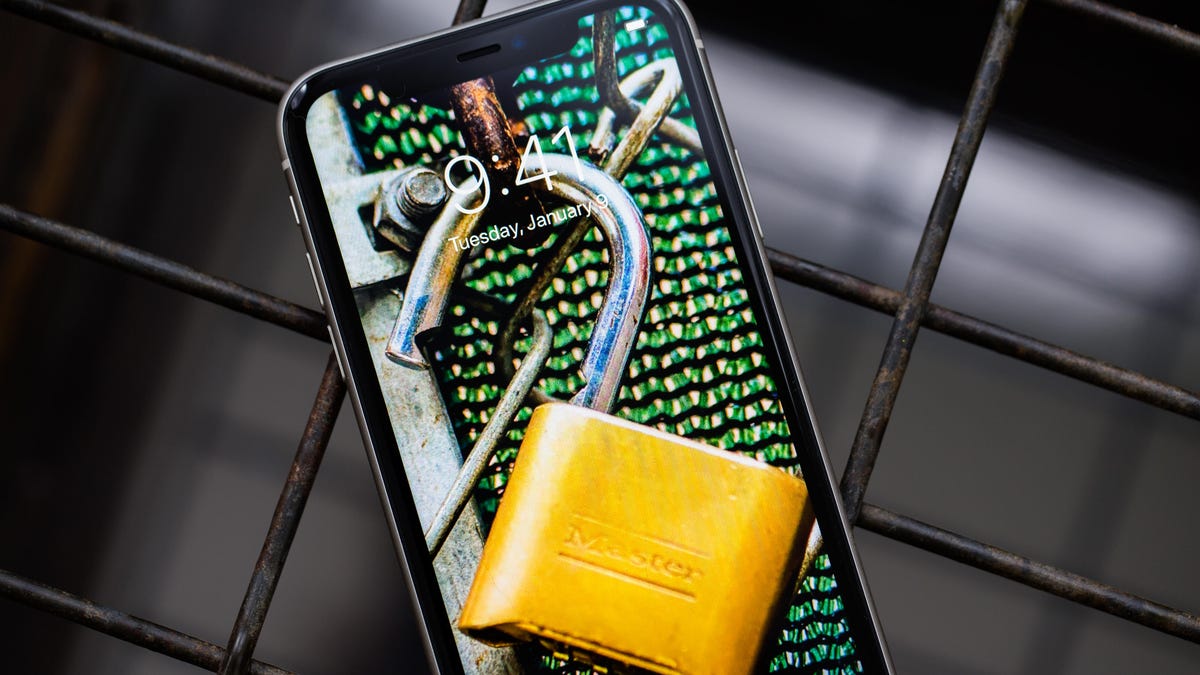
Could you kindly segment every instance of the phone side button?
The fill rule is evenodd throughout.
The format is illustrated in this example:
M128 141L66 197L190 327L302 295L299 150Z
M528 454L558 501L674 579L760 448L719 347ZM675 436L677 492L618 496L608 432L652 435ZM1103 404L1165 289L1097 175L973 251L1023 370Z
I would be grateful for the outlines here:
M310 254L306 253L306 257L310 271L311 277L316 291L317 297L323 309L325 305L323 295L321 289Z
M346 380L345 368L342 362L343 360L341 352L333 335L331 326L327 326L327 330L330 338L330 342L335 353L335 359L338 365L339 372L342 376L343 380Z
M293 197L290 193L288 197L293 212L294 218L296 225L300 225L300 221L297 208Z

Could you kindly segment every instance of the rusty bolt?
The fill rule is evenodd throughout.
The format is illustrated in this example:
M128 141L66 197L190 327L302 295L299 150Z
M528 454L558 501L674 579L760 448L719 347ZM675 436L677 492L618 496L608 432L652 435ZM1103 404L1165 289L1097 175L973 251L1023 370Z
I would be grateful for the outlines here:
M435 171L422 167L415 167L400 173L383 183L375 199L373 225L376 235L404 251L412 253L418 249L433 218L447 199L447 189L441 177Z
M432 213L440 208L447 196L447 189L441 177L429 169L417 168L403 177L395 198L399 207L404 214L411 218L417 218Z

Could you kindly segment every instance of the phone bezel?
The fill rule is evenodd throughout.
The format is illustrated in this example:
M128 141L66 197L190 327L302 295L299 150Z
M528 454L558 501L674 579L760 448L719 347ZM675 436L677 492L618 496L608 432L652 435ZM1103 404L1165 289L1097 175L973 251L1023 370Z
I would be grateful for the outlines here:
M409 489L383 397L330 220L306 134L306 114L317 98L332 90L374 81L395 91L417 92L466 80L496 69L511 52L502 47L515 34L529 35L534 22L552 31L569 23L572 31L579 16L635 3L648 7L672 26L671 38L698 131L705 143L706 157L719 192L766 349L774 358L774 374L813 503L834 567L849 623L867 672L893 672L827 455L823 447L769 266L745 182L716 94L698 30L686 8L672 0L571 0L539 3L316 68L299 78L284 98L279 113L279 135L285 174L299 207L300 223L331 330L331 338L343 370L405 576L421 616L423 634L431 663L437 673L461 673L463 669ZM457 54L500 43L499 53L459 62ZM534 41L526 55L546 41Z

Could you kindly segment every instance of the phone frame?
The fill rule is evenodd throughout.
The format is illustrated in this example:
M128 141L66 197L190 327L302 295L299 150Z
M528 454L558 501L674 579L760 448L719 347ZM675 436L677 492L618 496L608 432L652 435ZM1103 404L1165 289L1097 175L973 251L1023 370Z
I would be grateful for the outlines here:
M718 100L704 46L692 16L677 0L547 0L314 68L300 77L290 88L279 109L278 134L284 169L317 291L330 326L330 337L348 389L407 585L420 615L419 625L430 665L440 675L464 672L438 586L382 394L328 212L306 133L306 114L316 99L332 90L384 77L416 92L424 81L446 85L468 80L472 71L492 72L498 67L487 57L464 62L449 57L495 43L508 44L513 35L527 34L531 22L552 22L631 4L647 5L672 26L671 37L697 129L705 143L706 159L723 202L730 207L725 218L736 248L766 352L775 358L776 384L798 454L798 460L838 578L839 592L866 672L894 672L852 538L830 463L819 433L764 248L761 231L739 161ZM436 64L437 69L413 64Z

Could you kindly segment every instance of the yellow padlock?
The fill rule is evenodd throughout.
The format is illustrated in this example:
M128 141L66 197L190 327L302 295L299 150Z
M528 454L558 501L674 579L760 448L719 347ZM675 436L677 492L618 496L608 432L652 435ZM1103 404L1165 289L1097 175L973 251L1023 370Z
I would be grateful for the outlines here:
M578 179L565 167L555 175L552 192L560 198L598 202L601 193L610 207L593 213L610 247L610 279L580 371L586 385L567 403L543 403L532 415L459 620L460 630L493 645L533 640L586 660L630 665L661 673L734 675L751 671L768 630L790 596L814 518L804 482L780 469L606 414L619 388L630 348L634 344L649 284L650 258L648 237L642 214L626 191L609 176L585 163Z
M586 659L592 655L660 673L735 674L751 672L766 633L794 589L797 571L814 518L804 481L777 468L589 409L563 403L548 403L533 413L458 625L466 634L496 646L531 639Z

